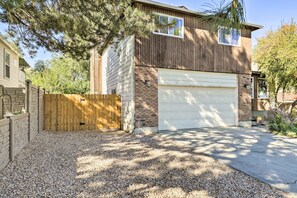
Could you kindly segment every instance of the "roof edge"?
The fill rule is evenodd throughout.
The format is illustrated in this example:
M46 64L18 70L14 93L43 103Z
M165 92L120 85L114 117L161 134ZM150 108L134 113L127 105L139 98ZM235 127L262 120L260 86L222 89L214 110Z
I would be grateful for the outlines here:
M169 9L176 11L185 13L194 15L201 16L206 15L200 12L196 11L195 11L188 9L186 9L182 7L174 6L158 2L150 0L134 0L134 2L139 3L150 5L162 8ZM264 28L263 27L263 26L251 23L244 23L244 25L252 29L252 31L253 31Z

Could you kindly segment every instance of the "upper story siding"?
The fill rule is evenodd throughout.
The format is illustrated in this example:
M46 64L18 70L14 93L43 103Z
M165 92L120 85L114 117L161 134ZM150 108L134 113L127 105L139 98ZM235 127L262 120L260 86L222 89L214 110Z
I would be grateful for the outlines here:
M148 12L153 12L165 14L182 18L184 19L184 38L178 38L153 34L153 33L147 38L136 38L135 47L135 65L142 66L149 66L162 68L181 69L210 72L246 74L251 74L251 57L252 53L251 38L251 30L247 29L241 31L241 46L239 47L229 46L218 44L218 37L217 33L211 32L208 24L197 17L197 16L182 12L175 11L168 9L155 7L143 4L141 7Z
M18 87L20 86L19 77L19 55L15 52L5 43L0 39L0 85L2 85L5 87ZM10 78L5 77L4 70L4 50L10 54Z

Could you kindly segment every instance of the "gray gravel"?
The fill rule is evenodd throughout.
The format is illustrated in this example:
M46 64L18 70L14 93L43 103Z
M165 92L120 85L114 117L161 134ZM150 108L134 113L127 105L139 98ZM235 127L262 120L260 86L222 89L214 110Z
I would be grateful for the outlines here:
M136 136L120 132L104 133L88 132L62 133L42 132L37 138L18 155L15 160L0 172L0 197L279 197L291 197L289 195L227 166L209 157L196 154L189 149L157 136L152 137L146 136Z

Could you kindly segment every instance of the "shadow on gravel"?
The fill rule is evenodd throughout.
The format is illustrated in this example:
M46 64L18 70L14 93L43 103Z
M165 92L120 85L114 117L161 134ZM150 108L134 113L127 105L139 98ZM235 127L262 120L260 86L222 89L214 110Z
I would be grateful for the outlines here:
M120 133L111 135L103 134L98 138L92 139L90 144L77 153L77 196L82 197L142 197L146 196L153 197L256 197L284 197L284 193L274 189L267 185L238 171L232 169L206 156L195 154L191 148L175 144L172 141L163 139L158 136L138 136Z

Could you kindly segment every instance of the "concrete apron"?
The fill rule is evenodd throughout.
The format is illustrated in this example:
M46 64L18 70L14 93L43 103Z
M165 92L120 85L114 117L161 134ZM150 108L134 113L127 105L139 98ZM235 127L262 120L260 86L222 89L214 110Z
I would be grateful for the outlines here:
M161 131L160 136L176 141L184 145L192 148L194 152L206 154L228 165L275 187L290 193L297 197L297 139L293 139L274 135L269 133L266 128L259 127L247 128L231 127L233 128L212 128L192 129L173 131Z

